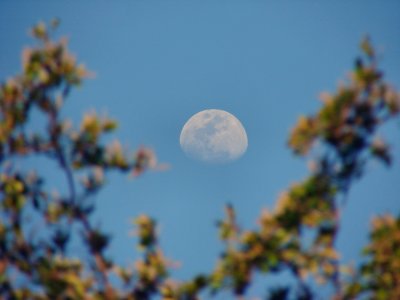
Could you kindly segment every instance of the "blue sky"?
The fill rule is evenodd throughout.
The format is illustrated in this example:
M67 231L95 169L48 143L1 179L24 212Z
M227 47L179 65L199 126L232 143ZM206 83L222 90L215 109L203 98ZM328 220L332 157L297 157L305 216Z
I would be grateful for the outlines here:
M109 253L121 264L132 262L137 256L134 239L127 239L130 228L129 219L145 212L158 220L161 242L168 256L183 263L174 273L179 279L211 269L220 250L215 221L223 216L223 205L229 201L236 207L240 224L245 228L254 228L262 207L272 207L279 194L292 183L302 179L307 173L306 161L294 157L285 145L288 133L300 115L314 112L321 106L317 96L323 91L332 91L351 68L358 51L359 40L366 34L370 35L381 56L381 65L389 82L400 90L400 1L310 1L210 0L83 1L20 1L2 0L0 6L0 78L4 80L21 69L20 56L23 47L33 43L27 33L30 26L41 20L47 21L59 16L61 24L58 34L69 37L71 51L96 74L96 78L85 82L82 88L74 91L66 107L66 115L78 121L85 112L95 109L119 120L120 127L116 136L131 149L145 144L155 149L160 161L169 163L171 167L167 172L153 172L135 180L117 174L111 176L107 187L98 196L96 218L101 226L114 235ZM368 175L352 188L344 214L338 245L345 261L355 260L366 238L369 221L373 215L384 212L399 212L400 155L396 155L394 166L389 170L375 163L368 165ZM207 165L191 160L184 155L179 146L180 131L189 117L202 110L211 108L223 109L235 115L246 129L249 143L247 153L238 161L224 165ZM395 154L400 153L398 121L386 127L382 134L390 140Z

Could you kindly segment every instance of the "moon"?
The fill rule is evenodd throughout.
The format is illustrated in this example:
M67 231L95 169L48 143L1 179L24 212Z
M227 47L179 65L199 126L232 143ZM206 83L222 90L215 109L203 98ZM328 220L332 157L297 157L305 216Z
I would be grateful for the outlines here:
M246 151L248 146L248 141L246 132L240 121L233 115L223 110L215 109L208 109L197 113L188 120L183 127L180 136L180 144L182 149L186 155L197 160L209 163L227 163L235 160L242 156Z

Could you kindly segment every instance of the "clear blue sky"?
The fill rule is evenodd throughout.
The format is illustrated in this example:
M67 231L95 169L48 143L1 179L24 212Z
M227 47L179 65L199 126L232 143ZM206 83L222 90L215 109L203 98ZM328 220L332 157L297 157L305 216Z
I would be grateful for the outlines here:
M137 256L134 239L127 239L130 228L129 219L141 213L149 214L158 220L161 242L168 256L182 263L182 267L173 272L179 279L211 269L221 248L214 222L223 216L223 205L229 201L236 206L240 224L245 228L254 228L262 207L272 207L280 192L307 174L306 161L294 157L285 144L290 129L300 115L314 112L319 108L318 94L323 91L332 91L351 68L362 36L369 34L382 56L381 64L387 79L400 90L400 1L276 1L244 0L48 1L21 1L1 0L0 5L0 76L2 80L20 71L20 50L32 42L27 33L29 27L40 20L48 21L54 17L62 19L59 34L69 36L71 51L97 75L73 93L65 112L76 121L88 110L95 109L118 119L121 125L117 135L123 143L133 148L143 144L154 148L160 160L172 165L168 172L149 173L135 181L120 175L111 176L108 185L98 197L96 218L105 230L114 235L109 253L123 264L131 262ZM384 212L399 212L400 179L399 122L387 127L384 133L391 141L396 158L392 169L388 170L378 164L369 164L368 175L355 185L350 193L338 242L344 261L355 260L365 240L371 216ZM195 113L208 108L224 109L240 119L248 134L249 144L247 153L238 161L223 166L207 165L187 159L179 147L180 130L188 118Z

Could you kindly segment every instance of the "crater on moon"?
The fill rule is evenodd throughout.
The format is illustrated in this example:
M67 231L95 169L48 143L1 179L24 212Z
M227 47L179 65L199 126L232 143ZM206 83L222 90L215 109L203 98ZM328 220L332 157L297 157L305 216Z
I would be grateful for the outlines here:
M208 109L195 114L184 125L180 135L180 144L183 151L190 157L202 161L212 163L226 163L237 159L245 153L248 145L248 141L246 132L240 121L233 115L225 111L216 109Z

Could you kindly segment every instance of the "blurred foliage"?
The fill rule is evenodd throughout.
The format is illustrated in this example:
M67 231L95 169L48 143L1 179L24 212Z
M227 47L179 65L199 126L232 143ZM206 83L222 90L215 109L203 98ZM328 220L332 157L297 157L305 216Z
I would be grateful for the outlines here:
M142 257L132 266L118 266L105 254L112 237L93 224L90 217L96 207L92 197L104 186L109 171L116 170L136 176L157 165L156 157L150 149L143 148L131 153L117 141L106 143L104 137L118 128L115 120L92 113L86 114L78 128L62 117L62 108L72 89L81 84L90 74L67 49L67 40L53 41L50 34L58 25L57 19L48 26L41 22L32 29L32 35L38 42L37 46L23 51L23 72L1 84L0 92L0 295L1 299L135 299L194 300L205 294L207 298L222 291L230 291L234 297L243 300L257 273L275 275L285 272L291 274L295 283L277 287L267 285L266 299L319 299L318 286L332 286L332 299L400 299L400 217L380 216L373 219L369 243L364 250L362 262L356 269L343 265L334 245L340 226L341 206L339 200L345 196L352 183L363 175L368 161L375 159L389 166L392 161L390 148L376 133L381 125L399 114L400 108L400 95L383 78L383 73L378 69L375 51L367 38L360 44L364 55L357 59L348 81L333 94L321 94L323 105L315 115L300 118L290 135L288 144L295 154L312 159L310 175L302 181L292 185L279 196L274 209L262 211L256 230L245 230L238 226L234 209L230 204L225 207L226 218L217 223L221 240L225 246L212 271L182 282L170 278L169 271L174 264L165 257L158 243L156 221L143 214L133 221ZM65 179L66 194L51 193L42 174L20 170L14 164L23 158L35 158L41 156L56 162ZM87 251L87 258L74 256L68 246L74 236L80 237ZM43 131L32 125L33 114L35 119L40 117L46 124ZM311 150L318 148L319 154L312 154Z

